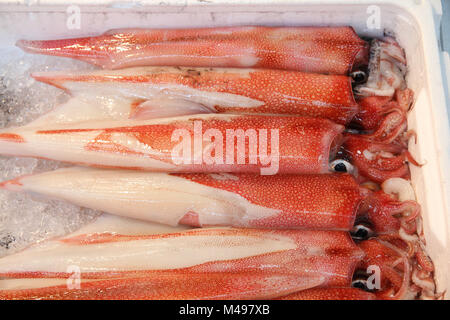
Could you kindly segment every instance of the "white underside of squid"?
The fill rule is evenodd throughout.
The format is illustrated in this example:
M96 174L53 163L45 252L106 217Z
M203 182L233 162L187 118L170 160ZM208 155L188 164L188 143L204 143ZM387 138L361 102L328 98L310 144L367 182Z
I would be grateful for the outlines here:
M132 120L100 122L96 121L82 122L74 124L70 123L37 128L31 125L0 130L0 134L11 134L20 136L24 141L20 143L6 139L0 139L0 154L7 155L33 157L40 157L79 164L95 164L112 167L151 169L157 171L177 171L178 166L174 164L171 158L157 150L152 149L149 145L141 142L133 136L123 132L113 132L111 138L116 143L136 153L100 152L93 150L86 150L86 146L93 141L107 128L128 127L170 123L178 120L178 117L138 121ZM68 132L57 134L48 134L38 133L38 131L61 130L65 129L89 129L88 131L74 132ZM211 118L219 117L215 114L203 114L194 116L197 119L206 121ZM222 120L231 119L240 115L218 115ZM189 163L189 160L179 159L179 163ZM179 120L185 120L190 117L180 117Z
M41 288L68 284L72 275L76 272L83 283L104 279L115 279L127 281L134 277L140 278L151 286L151 279L147 279L146 275L156 278L163 276L150 271L171 271L163 275L188 282L191 276L198 276L207 282L209 273L221 273L237 281L261 282L263 292L268 292L268 298L282 295L318 286L324 284L328 275L334 272L334 267L315 262L325 258L325 248L333 248L336 241L345 241L344 247L355 249L352 258L358 260L363 254L344 233L334 234L338 237L324 240L328 233L277 231L249 229L211 228L185 230L173 228L162 230L155 225L144 222L137 223L130 219L106 215L101 217L95 222L66 237L37 244L21 252L0 259L0 273L4 277L0 282L0 288L7 297L9 291L20 289ZM309 269L300 269L291 274L284 273L284 263L306 264ZM187 267L198 267L193 270L173 270ZM251 270L258 270L263 272L253 274ZM345 272L336 275L345 277ZM246 297L245 291L242 297ZM278 269L282 272L277 274Z
M243 233L209 232L215 229L192 229L172 237L168 236L131 240L84 244L67 242L63 242L72 236L35 245L19 253L0 258L0 273L41 272L53 272L70 273L71 266L77 266L82 274L93 272L165 270L195 266L203 263L244 258L274 252L294 249L298 246L289 237L273 234L264 237L259 234ZM102 229L100 233L106 233Z
M25 142L19 144L15 142L5 141L0 141L0 150L3 155L8 155L44 158L80 164L98 163L106 166L117 167L129 167L150 168L161 171L167 170L168 171L175 170L176 166L167 162L160 161L150 157L140 155L100 152L85 150L85 146L96 138L102 131L77 132L73 133L52 135L43 135L37 134L33 128L27 127L23 127L12 130L5 130L9 133L18 134L25 139ZM119 134L113 137L125 145L133 147L131 149L137 152L145 151L146 154L152 156L160 156L159 152L148 147L132 137L124 137Z
M31 127L43 127L49 125L83 122L95 120L96 121L128 119L130 112L130 101L127 99L85 95L81 94L70 98L67 102L66 102L58 106L51 111L41 116L27 125Z
M77 75L64 72L47 72L32 74L38 79L51 79L51 83L63 88L70 92L72 97L69 101L31 123L28 125L37 126L46 123L57 123L78 122L92 120L121 120L130 118L140 120L203 113L212 113L216 112L215 106L227 107L252 108L264 105L261 101L244 96L223 92L212 92L195 89L181 84L158 84L146 82L102 81L98 80L94 81L84 80L77 81L61 80L57 77ZM125 76L137 76L152 73L186 73L186 68L162 67L139 67L115 71L102 70L83 73L86 77L99 75L113 78L118 75ZM201 71L206 72L210 71L237 74L241 77L247 77L252 69L207 69L195 68ZM138 105L132 108L132 104L140 100Z
M281 211L253 204L239 194L203 185L184 178L164 173L131 171L127 170L106 170L74 167L61 169L40 174L25 176L11 183L5 182L2 186L8 190L32 192L52 198L62 199L78 205L122 216L140 219L175 226L185 214L192 212L197 214L200 225L244 225L248 221L275 216ZM219 179L239 179L238 176L232 175L211 174L211 177Z
M96 218L96 220L84 226L66 237L73 237L86 234L110 234L133 235L151 235L180 232L190 228L183 226L172 227L160 224L141 221L134 219L116 216L108 214L102 214ZM38 288L67 284L67 279L55 278L25 278L11 279L5 278L0 280L0 290L12 290ZM27 249L19 253L23 256L31 252L34 256L36 248L43 244L37 244L32 247ZM82 282L94 281L97 279L82 279ZM0 258L0 265L3 260L9 256ZM16 256L14 254L8 257Z

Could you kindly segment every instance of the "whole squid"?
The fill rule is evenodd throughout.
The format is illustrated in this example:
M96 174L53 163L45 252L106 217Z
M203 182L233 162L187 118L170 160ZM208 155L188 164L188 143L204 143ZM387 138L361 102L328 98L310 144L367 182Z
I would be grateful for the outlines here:
M42 127L30 125L16 128L7 128L0 131L0 154L9 155L38 157L86 165L114 168L123 168L169 172L256 172L266 175L289 173L326 173L337 167L346 171L351 169L347 160L355 160L356 168L365 177L380 181L390 177L406 177L410 174L407 166L408 154L403 147L392 144L374 143L357 135L342 135L344 127L325 119L301 117L242 115L201 114L197 115L146 120L100 121L91 121L50 125Z
M240 229L197 229L165 234L145 234L145 227L139 226L139 232L109 232L92 228L87 233L82 230L72 235L38 244L21 252L0 259L0 286L5 283L0 292L0 298L7 299L263 299L282 298L287 299L325 297L347 299L396 299L418 296L422 289L412 281L412 273L423 268L416 260L409 258L405 251L392 241L373 239L355 244L347 232ZM370 266L378 268L378 283L371 294L359 289L351 289L352 283L357 288L364 280L358 275ZM79 284L74 282L74 269ZM27 288L23 279L29 280Z
M345 74L353 70L357 70L368 63L369 46L367 42L359 38L351 27L277 27L244 26L236 27L185 29L125 29L111 30L100 36L81 38L43 41L23 40L18 41L17 45L27 52L60 56L74 58L109 69L116 69L133 66L146 66L150 65L161 66L172 65L176 66L225 67L251 67L295 70L319 73Z
M384 96L355 97L352 88L352 78L341 75L327 75L268 69L183 68L179 67L139 67L112 71L108 70L81 72L44 72L31 74L34 78L63 89L70 93L72 97L69 101L33 122L32 125L100 120L119 120L134 119L138 120L205 113L296 115L325 118L348 127L361 130L367 138L388 142L393 141L406 127L406 113L412 103L413 95L411 90L404 88Z
M406 128L406 112L412 104L412 91L406 88L405 80L406 68L406 55L394 38L373 39L370 43L370 60L369 55L369 43L360 39L351 27L257 27L238 27L191 29L135 29L113 30L97 37L41 41L19 40L18 46L29 52L71 57L79 59L110 69L118 69L136 66L177 66L157 68L136 68L114 72L101 72L70 74L35 74L36 78L72 91L88 91L107 99L112 96L124 101L109 103L100 110L95 106L99 102L87 103L79 100L71 101L45 118L49 120L78 121L94 114L98 117L128 117L142 119L210 112L241 113L292 114L327 118L341 124L352 123L353 127L366 131L370 137L387 142L395 140ZM351 73L352 78L282 71L268 69L285 69L305 72L343 75ZM249 67L266 68L261 70L247 69L208 69L208 67ZM352 84L358 101L353 97ZM79 113L80 107L86 114Z
M28 175L1 183L0 187L14 191L22 191L68 201L78 205L118 215L175 226L180 224L197 227L218 226L227 226L253 228L353 231L355 233L415 235L417 229L416 221L420 216L420 207L414 200L414 192L407 181L400 179L391 179L383 184L387 193L380 191L372 191L359 185L350 174L282 175L263 176L255 174L232 174L228 173L194 174L173 174L124 170L109 170L73 167L32 175ZM401 201L393 198L390 194L400 194Z

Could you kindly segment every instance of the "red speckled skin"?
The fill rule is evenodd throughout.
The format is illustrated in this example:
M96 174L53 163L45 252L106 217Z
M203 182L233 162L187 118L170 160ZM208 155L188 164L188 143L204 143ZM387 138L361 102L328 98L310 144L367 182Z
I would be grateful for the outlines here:
M149 274L143 277L122 279L111 279L82 282L81 288L68 290L66 285L29 289L0 291L0 300L31 300L35 299L44 300L164 300L195 300L252 299L269 299L279 296L281 292L287 292L302 288L303 284L293 275L269 275L260 274L256 273L241 273L225 274L221 273L199 274L191 274L187 277L186 275L169 273Z
M409 247L397 237L387 241L374 239L361 242L357 247L347 232L319 231L312 231L240 229L197 229L184 232L194 236L198 234L220 236L221 232L237 235L236 242L243 233L258 237L288 237L294 241L296 248L273 252L232 260L218 260L180 269L164 270L118 271L110 271L82 274L82 279L94 281L82 281L80 289L67 289L66 285L46 287L35 289L0 290L0 299L218 299L244 299L279 298L284 300L295 299L326 299L341 300L356 299L361 300L402 298L406 294L411 273L409 267L404 264ZM365 270L370 266L378 266L381 272L381 288L373 294L349 287L355 270ZM183 233L161 235L141 236L114 235L96 236L83 235L66 239L70 245L88 246L97 242L118 242L161 237L177 237ZM61 273L18 273L1 274L5 278L67 278L71 274Z
M279 130L279 169L277 173L324 173L328 172L330 150L334 141L343 130L343 126L335 124L328 120L302 117L248 116L217 116L205 118L187 117L182 120L178 118L168 123L105 128L96 138L85 146L86 151L107 152L113 154L129 154L146 156L173 164L172 151L182 140L172 141L172 135L175 129L185 129L190 133L192 150L194 147L194 121L201 121L203 132L210 128L220 131L225 141L227 129L257 130L266 129L268 150L272 150L272 138L271 129ZM256 165L249 162L249 139L245 139L245 163L239 165L236 158L238 146L237 139L234 139L234 164L227 164L225 148L227 144L223 142L223 164L218 163L186 164L182 163L178 165L175 171L180 172L237 172L260 173L260 169L267 166L260 163L260 157ZM114 140L118 134L134 139L160 152L160 155L149 155L134 151ZM100 130L98 129L75 129L41 130L36 134L47 135L64 134ZM90 165L102 166L102 163L90 163ZM203 142L203 150L205 150L207 142ZM127 168L126 163L122 167Z
M349 285L355 267L360 261L364 254L354 243L348 232L322 231L278 230L246 229L233 229L194 229L178 233L133 236L117 234L87 234L61 239L60 241L71 246L82 246L100 243L133 241L185 236L191 237L200 236L236 236L236 242L243 241L239 236L249 236L258 238L279 239L279 237L286 237L292 240L297 246L293 249L270 252L263 254L235 259L213 261L180 269L162 270L141 270L123 271L119 270L99 272L84 272L82 276L86 279L98 279L148 276L146 275L167 273L180 274L226 272L248 272L263 271L269 273L290 274L299 277L306 277L323 278L319 285L328 286L344 286ZM1 277L10 278L67 278L70 274L58 272L9 272L0 274Z
M341 288L317 288L300 291L277 299L278 300L378 300L375 294L361 290L356 288L343 287Z
M187 173L185 174L170 174L177 179L166 177L175 184L183 183L187 193L196 196L198 191L210 200L195 209L189 201L189 197L179 202L173 222L196 227L221 226L251 228L349 231L362 222L369 223L376 235L398 235L401 227L411 235L417 231L416 219L420 214L420 206L414 201L400 201L381 191L372 191L359 185L352 175L340 173L305 175L283 175L233 174L227 173L223 174ZM51 187L51 177L34 186L28 185L26 176L0 183L0 188L33 191L38 193L41 187ZM179 194L171 183L153 186L154 173L147 175L146 185L152 188L161 188L166 191L167 200L158 202L163 208L172 204L170 199ZM140 182L132 171L122 171L121 174L130 186ZM88 184L84 177L75 174L68 177L76 185ZM97 177L96 183L107 185L116 183L114 179ZM125 187L111 192L111 196L133 191ZM143 220L156 221L152 213L137 216ZM228 208L218 217L216 208ZM70 196L55 196L70 201ZM126 174L132 174L127 179ZM102 240L97 237L95 241ZM167 211L168 216L172 213Z
M272 228L276 229L285 228L294 228L312 230L351 230L354 224L355 219L362 196L358 185L352 176L345 174L311 175L287 175L263 176L248 174L239 174L237 179L217 179L210 175L200 174L175 174L178 176L203 185L235 193L245 198L251 203L267 208L280 210L279 214L267 218L248 220L235 219L233 226L242 227ZM181 223L200 227L198 220L194 220L195 213L190 212L187 219L182 219Z
M0 290L0 299L62 299L66 298L77 299L123 299L127 298L146 299L181 299L200 298L204 299L218 297L237 299L274 298L316 286L333 287L349 286L355 267L365 255L354 243L347 232L278 230L240 229L196 229L180 233L144 236L127 236L110 234L105 236L87 235L63 239L66 244L86 246L100 242L133 241L150 238L205 235L220 236L226 233L236 236L236 241L241 241L240 235L278 239L286 237L296 244L294 248L231 260L219 260L181 269L163 270L124 271L82 273L82 279L105 279L99 281L82 283L82 290L67 290L66 285L37 289L15 290ZM1 276L11 278L66 278L71 274L59 273L18 273L1 274Z
M119 70L115 73L102 74L98 73L75 74L61 73L38 73L32 75L36 79L56 86L65 89L65 82L110 83L111 87L116 83L142 83L159 85L164 84L176 84L202 91L211 92L229 93L246 97L262 102L262 106L254 107L235 106L231 107L218 105L214 106L216 112L221 113L276 114L287 114L326 118L340 124L347 124L359 110L353 96L351 81L349 77L337 75L326 75L306 73L291 71L264 69L247 69L248 73L233 69L225 69L226 73L222 69L183 68L162 68L158 73L154 70L137 69L135 75L125 74Z
M396 236L394 237L383 237L389 240L381 240L374 238L361 242L357 245L364 251L365 255L356 269L361 270L367 270L368 267L379 267L380 287L373 293L366 292L359 289L347 287L335 288L314 288L291 294L280 298L283 300L364 300L387 299L401 299L408 296L408 288L410 288L411 276L410 265L405 265L405 261L408 260L411 248L405 242Z
M178 29L135 29L113 30L97 37L43 41L19 41L17 45L28 52L69 57L79 59L106 68L115 69L133 66L154 65L201 66L210 67L256 67L294 70L319 73L345 74L362 64L366 64L368 59L368 44L359 38L351 27L291 27L287 28L259 27L230 27L226 28Z

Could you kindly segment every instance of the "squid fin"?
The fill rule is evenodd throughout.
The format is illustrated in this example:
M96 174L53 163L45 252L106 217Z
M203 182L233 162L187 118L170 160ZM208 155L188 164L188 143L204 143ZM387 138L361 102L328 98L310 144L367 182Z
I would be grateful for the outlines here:
M157 97L140 103L136 106L132 106L129 117L130 119L139 120L144 120L158 118L179 116L197 114L211 113L215 111L199 103L183 99L171 97Z

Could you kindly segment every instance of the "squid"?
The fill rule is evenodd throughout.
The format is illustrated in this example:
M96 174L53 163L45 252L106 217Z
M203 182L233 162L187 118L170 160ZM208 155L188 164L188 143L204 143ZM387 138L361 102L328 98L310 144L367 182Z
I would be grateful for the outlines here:
M175 174L121 170L110 170L73 167L37 174L24 176L1 183L0 187L7 190L37 194L56 199L65 200L81 206L103 211L117 215L160 223L172 226L185 225L196 227L223 226L275 229L329 230L352 231L355 235L388 234L396 234L411 235L417 232L417 221L420 216L420 207L414 200L414 192L406 180L400 179L384 183L387 193L380 191L372 191L358 184L350 174L282 175L232 174L228 173L196 174ZM389 195L401 194L402 200L397 200Z
M388 37L371 40L370 44L359 38L351 27L265 27L258 26L194 29L135 29L113 30L97 37L40 41L19 40L17 45L28 52L70 57L82 60L109 69L137 68L115 71L99 71L80 73L36 73L35 78L67 90L77 97L40 120L53 121L79 121L94 116L100 118L129 118L144 119L200 113L244 113L289 114L327 118L337 123L361 129L371 137L384 142L393 142L406 128L406 112L412 104L413 92L406 87L405 76L407 70L405 54L395 39ZM94 102L85 102L88 96L101 97ZM111 102L111 97L115 97L117 101Z
M138 67L111 71L107 70L82 72L43 72L31 74L35 79L53 85L70 93L72 99L35 121L32 125L41 125L47 123L61 123L97 120L121 120L134 119L138 120L207 113L294 115L325 118L349 128L359 129L369 138L380 141L391 142L405 130L406 113L412 103L413 95L411 90L403 87L385 95L364 96L355 100L351 77L340 75L327 75L280 70L265 69L197 68L167 67Z
M392 242L422 264L421 271L414 274L415 279L426 279L418 284L428 287L434 270L432 263L425 252L419 207L410 183L400 178L392 178L382 183L382 190L374 190L367 185L359 185L350 174L286 175L265 176L248 174L175 174L83 168L65 168L49 172L21 177L1 183L0 187L7 190L28 192L107 212L119 216L155 222L171 226L212 227L217 226L282 230L286 229L309 230L346 231L359 241L375 237Z
M0 259L0 298L5 299L276 299L312 299L319 296L346 299L397 299L418 296L422 290L413 282L411 274L422 267L415 259L411 259L393 240L370 239L356 244L347 232L218 228L195 229L162 234L147 233L145 225L133 223L138 230L129 229L127 219L114 224L121 226L119 231L90 226L87 230L81 230L65 237L37 244L23 251ZM368 266L377 267L379 277L370 293L360 289L363 281L361 273L366 273Z
M357 167L365 178L405 177L409 175L407 151L392 144L373 143L356 135L343 134L344 127L329 120L317 118L276 116L202 114L197 115L145 120L103 121L97 122L89 121L41 127L30 125L17 128L7 128L0 131L0 154L19 156L39 157L85 165L109 168L121 168L167 172L229 172L260 173L264 175L295 173L309 174L316 173L327 173L337 168L341 171L355 171L347 159L356 159Z
M168 65L194 67L250 67L294 70L318 73L345 74L368 65L369 44L358 37L352 27L279 27L243 26L236 27L185 29L123 29L111 30L102 35L95 37L42 41L26 40L18 40L17 45L27 52L74 58L108 69L116 69L134 66L164 66Z

